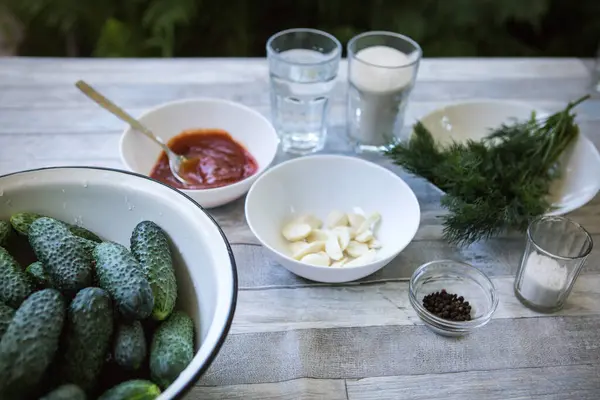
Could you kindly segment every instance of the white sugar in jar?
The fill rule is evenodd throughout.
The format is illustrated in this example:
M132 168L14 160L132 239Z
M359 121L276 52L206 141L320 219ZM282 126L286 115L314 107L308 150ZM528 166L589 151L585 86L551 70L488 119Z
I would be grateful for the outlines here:
M386 32L367 32L354 37L348 44L348 68L347 131L348 137L357 152L370 151L381 151L389 144L397 139L404 125L404 117L409 97L412 91L418 70L421 54L421 50L417 43L402 35Z

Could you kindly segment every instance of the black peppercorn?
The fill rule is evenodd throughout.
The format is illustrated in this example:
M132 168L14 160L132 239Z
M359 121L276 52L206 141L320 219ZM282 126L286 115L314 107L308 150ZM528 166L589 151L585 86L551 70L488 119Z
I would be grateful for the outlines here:
M423 298L423 305L428 311L441 318L453 321L471 321L471 306L468 301L464 301L464 297L448 293L444 288L440 291L434 292L427 295Z

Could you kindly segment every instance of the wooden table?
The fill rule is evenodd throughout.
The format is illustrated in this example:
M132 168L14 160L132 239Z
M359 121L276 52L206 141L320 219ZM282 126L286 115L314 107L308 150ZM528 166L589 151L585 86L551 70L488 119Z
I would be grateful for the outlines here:
M600 252L594 251L565 308L555 315L540 315L523 307L513 296L512 283L524 244L521 237L503 237L462 249L453 248L440 239L439 195L430 185L386 164L403 177L415 191L422 208L421 226L413 242L388 267L357 283L340 285L326 285L302 280L270 261L245 224L243 199L212 211L233 246L239 269L240 291L235 319L229 336L217 359L187 398L194 399L436 399L599 399L600 391ZM214 96L241 102L269 115L267 66L264 59L87 60L0 58L0 174L50 165L91 165L121 168L117 144L124 124L80 94L73 84L78 79L84 79L136 115L160 103L193 96ZM408 110L408 123L447 102L488 98L527 101L538 107L556 110L589 90L591 62L569 59L425 59ZM500 304L491 323L466 339L456 340L439 337L421 325L407 300L407 279L420 263L441 258L454 258L475 264L492 277L500 292ZM346 67L343 63L334 93L327 153L349 153L344 137L344 103ZM581 130L600 145L600 100L597 96L578 107ZM600 244L600 196L570 215L592 233L595 241Z

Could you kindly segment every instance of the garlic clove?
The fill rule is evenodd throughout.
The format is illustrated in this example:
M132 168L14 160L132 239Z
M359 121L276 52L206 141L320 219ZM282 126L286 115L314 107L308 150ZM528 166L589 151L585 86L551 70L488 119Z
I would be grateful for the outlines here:
M362 243L355 241L350 241L348 246L346 249L347 254L352 257L357 258L361 256L369 251L368 245L364 243Z
M327 241L325 243L325 250L328 256L332 259L337 261L342 259L344 255L340 247L337 234L335 232L331 232L328 237Z
M300 261L304 263L316 266L329 266L330 264L330 259L326 253L322 252L320 252L316 253L308 254L303 257L302 257Z
M376 257L376 250L369 250L359 257L356 258L350 261L343 266L347 267L352 267L364 265L368 264L374 261Z
M333 229L333 231L337 236L340 247L342 251L345 251L351 239L351 228L347 227L337 227Z
M307 243L303 241L298 241L296 242L290 242L288 246L292 255L300 251L303 247L307 245Z
M338 210L333 210L335 211L330 212L326 219L326 226L329 228L333 228L339 226L347 226L348 224L348 219L346 213L343 212Z
M373 238L373 233L371 230L367 230L357 235L356 236L354 240L358 242L365 243L366 243L372 240Z
M372 238L369 242L368 245L370 249L379 249L382 247L382 243L377 239L376 238Z
M302 215L295 220L295 222L308 224L313 230L316 229L320 229L322 226L322 221L312 214L304 214L306 215Z
M337 268L342 267L348 262L348 258L347 257L343 257L342 259L338 261L334 261L331 265L331 267L335 267Z
M364 210L360 207L353 207L352 210L354 214L362 215L364 218L365 214Z
M306 239L308 242L321 241L325 241L328 239L329 235L328 231L327 231L320 229L313 229Z
M356 231L357 236L367 230L372 230L373 232L375 224L381 219L381 215L377 212L374 212L364 221Z
M362 224L366 219L364 215L353 213L349 213L348 216L349 223L351 227L356 228L356 229L362 225Z
M298 260L304 257L305 255L319 252L325 249L325 242L323 241L317 241L315 242L307 243L303 246L295 253L292 256L293 258Z
M298 241L306 238L310 233L312 229L308 224L303 223L299 223L292 221L284 226L282 233L285 238L289 241Z

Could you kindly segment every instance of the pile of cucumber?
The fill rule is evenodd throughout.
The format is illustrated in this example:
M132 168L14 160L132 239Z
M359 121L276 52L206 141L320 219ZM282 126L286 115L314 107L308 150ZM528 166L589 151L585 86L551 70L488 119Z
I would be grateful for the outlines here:
M177 286L167 234L153 221L142 221L133 229L129 248L115 242L105 241L85 228L34 213L19 213L11 216L10 221L0 221L0 399L34 399L55 400L62 399L139 400L154 399L177 378L192 360L194 353L194 326L191 318L182 311L174 310L177 297ZM24 268L17 259L18 241L25 243L37 260Z

